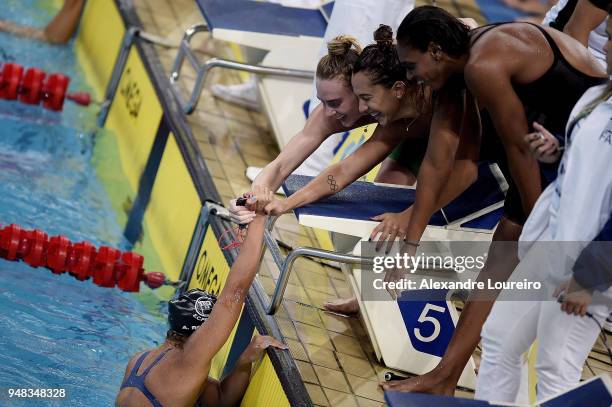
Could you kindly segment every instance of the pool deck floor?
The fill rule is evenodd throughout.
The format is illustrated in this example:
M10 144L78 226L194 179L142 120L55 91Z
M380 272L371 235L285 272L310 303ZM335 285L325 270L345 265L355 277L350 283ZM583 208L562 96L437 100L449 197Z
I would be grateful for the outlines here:
M358 317L344 318L324 312L321 307L325 300L351 296L352 292L341 271L307 260L299 260L291 276L283 305L275 317L299 369L314 405L341 407L348 406L379 407L384 405L384 396L378 385L388 369L377 362L363 325ZM215 83L240 84L243 80L235 71L213 70L208 78L197 109L188 119L213 180L225 204L232 198L249 190L250 182L245 176L247 166L264 166L278 154L279 150L265 115L237 107L214 98L210 92L210 86ZM193 0L134 0L135 7L146 31L178 44L185 29L204 20ZM276 224L277 237L291 246L318 246L312 230L300 226L293 215L280 217ZM232 58L229 45L204 36L202 40L193 42L201 58L219 57ZM259 273L259 278L268 295L272 294L279 271L267 253ZM482 16L473 6L473 0L453 1L437 2L457 15L474 18L482 24ZM597 360L605 360L605 356L593 352L589 362L590 368L585 368L583 376L587 378L595 373L612 372L611 367ZM177 49L155 46L166 73L170 71ZM194 73L187 70L182 84L194 83ZM456 396L473 397L472 393L457 390ZM595 350L604 351L599 341Z

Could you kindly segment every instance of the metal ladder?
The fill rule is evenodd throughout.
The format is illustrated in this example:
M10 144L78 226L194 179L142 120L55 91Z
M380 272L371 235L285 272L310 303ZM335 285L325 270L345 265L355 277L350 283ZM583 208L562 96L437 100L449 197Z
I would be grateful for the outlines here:
M284 68L253 65L219 58L211 58L203 62L200 62L191 47L191 41L198 33L211 32L206 24L195 24L186 30L180 43L179 50L173 64L172 71L170 75L170 81L178 102L184 113L188 115L192 113L196 109L207 76L210 70L214 68L221 68L242 71L260 75L266 75L295 78L314 79L314 72L310 71ZM182 67L184 62L186 58L197 74L196 80L188 100L185 103L178 86Z

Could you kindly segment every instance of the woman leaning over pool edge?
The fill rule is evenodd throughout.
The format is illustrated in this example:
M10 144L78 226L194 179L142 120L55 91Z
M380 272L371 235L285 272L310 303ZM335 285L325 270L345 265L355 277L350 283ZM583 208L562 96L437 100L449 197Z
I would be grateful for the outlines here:
M567 126L565 137L565 150L556 180L543 191L526 223L520 238L520 251L521 263L516 271L526 276L545 270L541 278L553 288L559 286L551 296L540 301L497 301L482 330L482 357L475 398L512 403L517 398L523 361L522 355L537 337L539 345L535 365L538 380L537 399L541 400L570 389L579 383L585 362L612 308L611 271L609 245L602 242L610 239L610 214L612 210L612 173L608 170L612 157L612 143L610 139L612 112L612 81L589 89L575 106ZM612 43L610 39L612 24L609 19L607 26L608 40L606 44L608 74L612 74ZM513 335L499 335L500 326L512 326ZM539 135L531 134L525 137L533 147ZM536 248L541 241L545 250Z
M472 99L466 97L463 89L453 95L449 92L432 103L431 90L405 78L405 71L399 62L391 37L392 33L389 27L383 26L375 32L376 43L365 48L357 60L353 69L352 84L360 100L360 112L376 119L380 125L377 130L399 125L402 130L408 127L410 133L418 126L429 133L428 152L432 150L431 144L439 144L439 138L448 139L453 151L445 150L442 154L449 165L440 185L440 192L431 204L441 208L461 193L477 178L476 164L479 142L470 136L479 136L477 111ZM348 157L326 169L308 184L286 199L271 202L266 208L267 214L278 215L311 203L338 192L371 169L391 151L389 143L375 134ZM384 227L387 221L399 214L387 214L379 227L383 227L380 245L387 239L392 242L396 237L404 238L405 231L398 227L399 221L392 221L393 227ZM329 187L328 179L336 181L333 190ZM406 217L410 216L407 208ZM374 217L378 220L383 217Z
M317 65L316 78L317 97L322 101L309 116L303 129L295 135L274 160L266 166L253 182L252 187L265 186L276 191L288 176L302 164L319 145L332 134L349 130L374 122L373 118L359 112L358 100L351 87L351 78L353 66L362 50L354 38L347 36L338 36L328 43L328 54L321 59ZM412 125L410 134L405 130L406 126L400 122L383 128L379 126L375 129L373 137L384 139L397 139L392 142L396 144L404 138L416 138L422 134L416 131L419 123ZM233 199L229 208L232 219L237 223L248 223L255 213L240 206L236 206ZM389 183L394 181L387 176L388 172L381 169L376 181Z
M601 83L605 77L598 64L581 44L565 34L526 23L513 23L502 26L483 27L470 31L453 16L438 7L425 6L414 9L404 20L398 31L398 55L407 68L409 76L424 81L440 92L445 92L450 85L466 87L476 98L482 111L483 141L493 146L494 155L506 163L512 177L507 177L511 186L507 193L503 217L494 234L494 240L516 241L526 218L542 189L551 180L541 176L539 168L522 136L528 133L529 121L545 119L543 124L556 133L561 133L574 105L586 89ZM419 377L382 386L390 390L426 392L452 395L461 372L479 340L480 330L492 305L491 299L477 304L469 300L461 316L457 328L442 360L433 371ZM419 241L433 210L422 207L418 193L407 235L408 240ZM488 261L496 266L488 268L488 272L494 271L498 279L506 279L513 269L510 264L498 267L499 259L513 256L491 252ZM553 94L559 88L564 88L563 94Z

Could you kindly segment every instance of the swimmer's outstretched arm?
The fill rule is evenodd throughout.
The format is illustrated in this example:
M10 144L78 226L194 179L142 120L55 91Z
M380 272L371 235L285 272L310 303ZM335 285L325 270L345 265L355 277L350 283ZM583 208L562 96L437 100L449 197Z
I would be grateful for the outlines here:
M309 117L303 129L293 136L289 142L275 159L266 166L253 182L252 187L260 186L264 186L274 191L279 188L287 177L300 165L331 135L340 132L346 131L348 128L343 127L337 119L325 115L323 105L319 104L313 111Z
M469 187L477 178L477 164L480 147L480 122L477 105L473 97L467 92L450 90L440 92L436 105L431 127L428 146L423 162L420 168L417 180L416 196L406 234L406 240L416 242L420 240L434 212L447 205Z
M407 134L404 128L404 122L389 123L385 128L378 126L372 137L368 140L349 156L340 162L329 167L308 184L288 198L283 200L274 200L266 209L267 214L278 215L288 212L295 208L311 203L330 195L337 193L373 168L391 152ZM416 134L423 129L423 123L418 123L422 120L418 120L411 126L409 134Z
M465 80L469 89L479 102L480 107L487 110L491 116L495 129L501 140L505 149L510 172L519 192L525 213L529 214L541 192L540 172L537 162L530 152L527 143L523 141L523 136L528 133L528 125L523 104L514 90L511 80L516 72L523 67L520 64L520 57L511 58L512 55L500 61L498 49L493 49L497 44L487 44L488 49L483 50L478 56L478 60L472 63L468 62L465 69Z
M77 27L84 3L84 0L65 0L61 9L49 24L42 30L37 28L19 25L8 21L0 21L0 31L7 32L16 35L56 44L64 44L70 39Z
M289 349L279 340L269 336L265 336L255 335L245 350L236 362L235 366L229 374L220 381L208 379L200 399L200 405L208 407L214 407L237 406L239 405L246 391L250 381L252 367L253 363L259 360L267 348L272 347L279 349Z
M213 357L225 343L237 321L246 297L259 267L266 216L263 211L264 207L273 199L273 193L267 189L257 188L254 192L257 200L249 199L247 205L257 213L256 217L249 225L247 235L241 247L240 253L232 266L224 288L223 288L207 322L195 331L185 343L183 355L183 365L194 374L208 374L210 363Z
M570 18L564 28L563 31L577 40L586 47L588 47L589 34L599 25L603 22L608 15L607 11L603 10L592 4L590 0L579 0Z
M337 119L326 115L322 104L315 108L308 119L304 128L294 136L275 159L265 167L255 179L251 187L251 191L257 187L266 187L274 191L278 190L287 177L309 157L327 138L333 134L351 129L343 126ZM236 199L232 199L229 206L230 216L235 223L248 224L254 214L241 206L236 206ZM361 120L350 128L352 128L368 124L367 120Z

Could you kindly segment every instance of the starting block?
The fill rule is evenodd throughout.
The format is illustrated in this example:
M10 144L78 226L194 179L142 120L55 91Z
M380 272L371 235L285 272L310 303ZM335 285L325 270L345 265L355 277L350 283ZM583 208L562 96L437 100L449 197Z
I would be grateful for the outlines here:
M416 194L416 188L358 181L348 186L338 193L319 201L293 210L301 225L317 228L361 238L369 235L378 223L370 218L388 212L401 212L414 203ZM456 199L444 208L433 215L424 236L424 240L461 240L462 231L467 233L464 240L474 240L474 233L482 233L488 235L477 240L489 239L501 216L507 185L496 164L479 164L477 181ZM308 176L290 175L282 186L288 197L314 179Z
M261 98L280 148L284 147L293 135L303 128L305 120L300 107L312 97L314 72L323 43L323 38L333 6L333 2L325 3L322 7L315 9L292 7L279 4L248 0L196 0L206 24L197 24L186 30L173 66L170 78L178 101L185 113L190 114L195 110L208 73L213 68L222 68L242 71L263 76L258 82ZM255 65L217 58L212 58L203 62L199 61L191 46L192 38L201 32L209 32L213 38L265 51L266 55L260 65ZM196 70L196 79L189 92L189 99L184 101L179 84L184 59Z
M379 360L389 367L415 374L423 374L434 368L446 350L458 320L458 315L446 292L433 299L428 291L426 299L413 297L418 291L405 291L397 302L390 298L373 301L360 298L362 280L359 266L351 268L347 264L367 264L372 258L362 257L360 241L351 254L334 253L310 248L301 248L293 251L307 250L309 256L339 261L358 299L362 316L374 349ZM415 189L411 188L381 185L358 181L333 196L295 210L300 224L343 234L366 240L378 222L372 221L370 217L388 212L399 212L410 206L415 201ZM496 165L480 164L478 180L453 202L433 215L424 236L424 240L436 241L436 245L442 244L441 251L452 252L450 245L446 246L445 242L456 241L483 242L487 245L501 216L507 185ZM279 303L284 290L283 283L288 279L294 254L290 253L286 260L276 255L275 261L281 269L279 284L272 299L272 304ZM285 193L289 196L307 184L313 178L305 176L293 175L288 178L283 186ZM471 359L460 377L459 385L474 390L476 380L474 363ZM267 238L268 249L273 245L272 238Z

